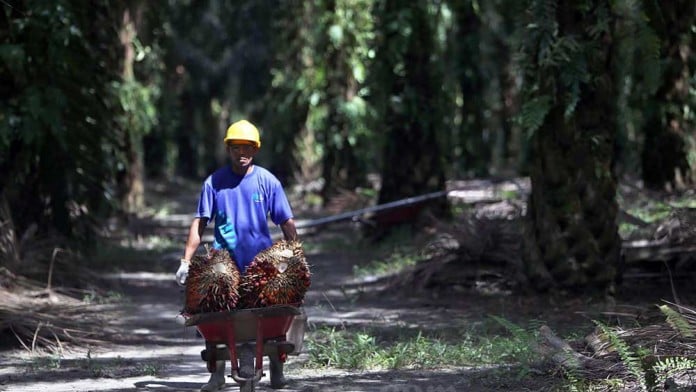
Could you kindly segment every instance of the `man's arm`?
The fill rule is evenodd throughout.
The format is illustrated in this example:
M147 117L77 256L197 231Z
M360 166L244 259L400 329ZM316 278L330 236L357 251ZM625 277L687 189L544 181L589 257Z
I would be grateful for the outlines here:
M294 219L290 218L280 225L283 234L286 241L298 241L298 236Z
M195 218L190 227L185 249L184 256L180 261L180 265L175 275L177 283L182 286L185 285L188 275L190 260L194 256L197 249L200 244L204 229L208 220L207 218Z
M196 251L202 240L203 233L208 221L208 218L195 218L190 226L189 233L185 247L184 260L190 260L195 255Z

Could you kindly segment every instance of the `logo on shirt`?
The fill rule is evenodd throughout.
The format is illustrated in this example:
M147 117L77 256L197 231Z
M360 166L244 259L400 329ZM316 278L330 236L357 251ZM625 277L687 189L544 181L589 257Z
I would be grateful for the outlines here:
M263 195L260 193L258 192L256 192L252 194L252 200L257 203L260 203L264 201Z

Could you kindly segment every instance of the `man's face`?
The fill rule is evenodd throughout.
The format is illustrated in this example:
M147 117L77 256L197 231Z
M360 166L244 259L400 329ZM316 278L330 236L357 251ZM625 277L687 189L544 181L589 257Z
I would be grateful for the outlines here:
M244 141L233 141L227 144L227 151L231 161L232 166L236 169L242 169L244 170L248 168L252 162L254 157L258 151L258 148L253 143Z

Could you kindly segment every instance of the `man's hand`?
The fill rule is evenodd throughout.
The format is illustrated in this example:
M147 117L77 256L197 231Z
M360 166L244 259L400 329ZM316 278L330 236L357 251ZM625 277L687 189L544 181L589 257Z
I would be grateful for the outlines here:
M283 234L286 241L298 241L298 236L296 226L292 217L280 225Z
M179 285L184 286L188 275L190 260L194 255L201 241L202 235L208 220L207 218L194 218L189 229L189 232L183 257L181 260L181 264L176 274L176 280Z
M190 261L183 259L181 259L181 263L179 268L176 273L176 281L180 286L184 286L186 282L188 276L189 266Z

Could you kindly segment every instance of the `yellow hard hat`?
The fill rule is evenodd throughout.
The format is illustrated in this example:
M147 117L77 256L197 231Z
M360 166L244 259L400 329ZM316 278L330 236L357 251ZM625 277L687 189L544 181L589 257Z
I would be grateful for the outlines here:
M241 120L230 125L226 132L226 135L224 139L225 144L235 140L249 141L254 143L258 149L261 145L259 131L253 124L246 120Z

